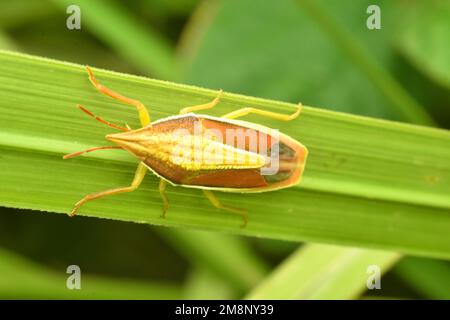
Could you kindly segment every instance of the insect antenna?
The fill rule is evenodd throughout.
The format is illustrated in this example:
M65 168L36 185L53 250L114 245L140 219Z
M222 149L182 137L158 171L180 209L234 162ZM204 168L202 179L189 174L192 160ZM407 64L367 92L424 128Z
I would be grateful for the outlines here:
M111 123L93 114L93 113L82 106L81 105L77 105L78 108L85 113L96 120L111 127L121 131L128 131L132 130L128 127L129 128L122 127L118 125Z
M102 146L100 147L96 147L73 153L69 154L63 156L63 159L67 159L79 156L82 154L95 151L97 150L108 149L122 149L122 147L120 146Z

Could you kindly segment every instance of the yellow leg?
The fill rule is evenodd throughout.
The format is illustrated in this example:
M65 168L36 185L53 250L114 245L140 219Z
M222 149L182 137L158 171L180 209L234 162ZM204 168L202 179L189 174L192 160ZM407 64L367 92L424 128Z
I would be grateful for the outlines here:
M210 109L214 107L220 102L220 98L222 94L222 92L224 91L220 90L216 98L211 101L211 102L204 104L187 107L184 108L180 110L180 114L184 114L192 112L201 110Z
M165 195L165 190L167 185L167 181L162 179L161 178L159 185L159 190L161 197L163 201L163 212L161 217L164 218L165 218L166 214L167 211L169 206L169 202L166 193Z
M249 107L240 109L224 115L223 118L233 119L247 115L251 113L257 114L260 115L278 120L285 121L289 121L294 119L298 117L301 111L302 107L302 106L299 102L298 107L296 112L290 115L281 114L277 113Z
M141 183L147 171L147 167L141 162L138 166L133 180L131 186L127 187L117 188L104 191L91 194L86 196L76 203L69 216L74 216L80 208L83 205L87 202L96 199L109 195L111 195L133 191L137 189Z
M247 225L248 221L248 214L247 210L223 205L219 200L210 190L206 190L204 189L203 191L205 195L212 204L214 206L217 208L222 209L241 216L243 220L243 225L242 223L241 228L243 228Z
M86 66L87 71L91 82L97 90L104 94L122 102L126 104L131 105L136 107L138 111L141 124L144 127L150 124L150 117L148 112L146 108L140 101L129 98L122 95L113 91L102 85L96 80L90 67Z

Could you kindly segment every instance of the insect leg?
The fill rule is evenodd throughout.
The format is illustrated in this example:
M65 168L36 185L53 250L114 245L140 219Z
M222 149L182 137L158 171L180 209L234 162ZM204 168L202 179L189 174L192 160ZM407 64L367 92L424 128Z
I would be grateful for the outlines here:
M205 195L211 203L211 204L217 208L222 209L241 216L243 220L243 225L242 223L241 228L243 228L247 225L248 221L248 214L247 210L223 205L215 195L209 190L202 189Z
M169 206L169 202L166 194L165 191L167 185L167 181L162 179L161 178L159 185L159 190L161 197L163 201L163 212L161 217L164 218L165 218L166 214L167 211Z
M69 216L74 216L82 205L89 201L100 198L105 196L134 191L138 188L142 181L147 171L147 167L141 162L138 166L133 180L131 185L127 187L117 188L104 191L90 194L86 196L76 203Z
M287 115L268 111L250 107L239 109L230 113L224 115L223 118L233 119L247 115L252 113L275 119L278 120L285 121L289 121L294 119L298 117L300 113L302 108L302 104L298 104L298 106L296 112L290 115Z
M180 114L184 114L192 112L201 110L210 109L214 107L220 102L220 98L222 94L223 90L220 90L218 94L215 99L214 99L210 102L205 104L190 106L191 107L186 107L180 110Z
M150 117L148 112L145 106L140 101L129 98L122 95L113 91L102 85L96 80L90 67L86 66L87 71L91 82L97 90L104 94L122 102L126 104L131 105L136 107L138 111L140 120L142 126L147 126L150 122Z

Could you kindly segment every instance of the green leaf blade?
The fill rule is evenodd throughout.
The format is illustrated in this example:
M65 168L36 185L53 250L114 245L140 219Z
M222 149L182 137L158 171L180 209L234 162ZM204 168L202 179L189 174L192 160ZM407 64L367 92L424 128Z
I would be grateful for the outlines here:
M376 266L384 274L400 257L398 253L375 250L363 250L356 248L351 248L313 244L309 244L297 250L277 268L247 296L247 299L298 299L302 300L347 299L354 299L367 289L366 284L371 274L369 266Z
M450 135L448 131L377 120L305 107L300 118L287 124L250 115L247 120L275 128L282 127L284 132L306 145L310 153L303 181L300 185L282 191L260 194L217 194L222 202L250 209L250 221L247 228L240 229L240 218L213 209L199 191L183 188L168 188L171 207L166 220L160 218L161 206L156 177L148 175L141 188L135 192L98 200L83 207L80 214L84 215L162 225L213 230L284 240L322 242L392 250L423 256L449 258L450 202ZM73 204L85 194L130 184L137 160L125 153L108 151L93 153L76 159L62 160L62 155L89 147L107 144L103 137L112 130L91 120L74 107L81 103L100 116L119 124L127 123L135 129L139 126L135 110L104 97L94 90L81 66L7 52L0 52L0 131L1 205L65 213L69 212ZM126 95L140 100L149 107L153 120L177 113L180 108L209 101L216 93L210 90L97 70L96 75L102 83ZM210 114L220 115L242 107L256 107L289 114L295 107L291 104L225 93L220 106Z

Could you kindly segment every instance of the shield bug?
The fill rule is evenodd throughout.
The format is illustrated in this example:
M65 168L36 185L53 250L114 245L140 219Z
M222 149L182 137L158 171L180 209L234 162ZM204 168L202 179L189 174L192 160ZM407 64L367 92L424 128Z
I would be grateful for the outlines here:
M80 105L81 110L97 120L122 132L106 135L106 139L117 144L113 146L97 147L66 155L64 159L78 156L84 153L102 149L120 149L128 151L140 160L133 180L130 186L112 189L87 195L76 203L70 215L74 216L81 206L87 202L104 196L134 191L138 188L148 170L152 171L160 179L159 190L163 203L163 218L168 210L169 202L165 192L167 184L201 189L214 207L242 216L244 228L247 223L247 210L223 205L211 191L218 191L240 193L266 192L289 187L298 183L303 173L308 152L306 147L292 138L273 129L256 124L235 119L250 114L255 114L283 121L294 120L301 112L301 103L294 114L286 115L253 108L243 108L219 117L193 113L199 111L213 108L219 103L222 90L211 102L181 109L180 114L151 122L148 111L140 101L125 97L105 87L98 82L90 68L86 66L90 81L97 90L104 94L129 105L136 107L142 127L135 130L110 123L98 117Z

